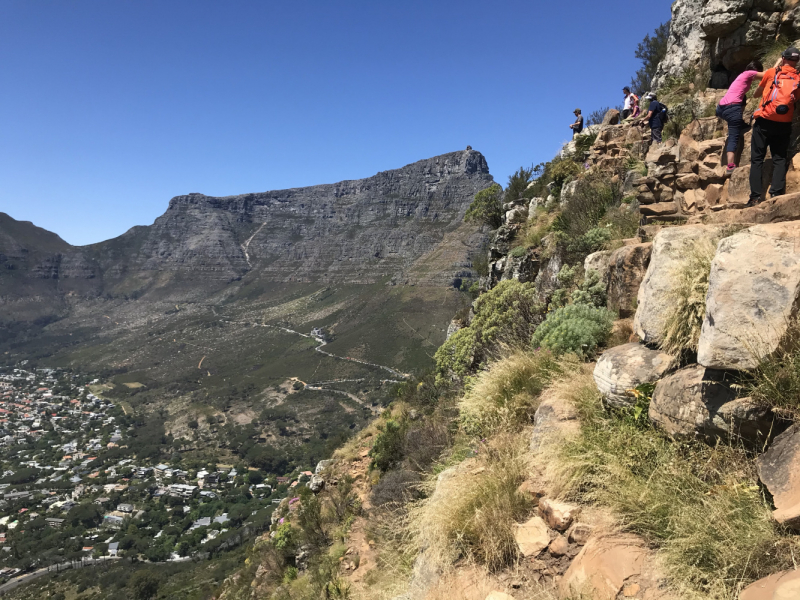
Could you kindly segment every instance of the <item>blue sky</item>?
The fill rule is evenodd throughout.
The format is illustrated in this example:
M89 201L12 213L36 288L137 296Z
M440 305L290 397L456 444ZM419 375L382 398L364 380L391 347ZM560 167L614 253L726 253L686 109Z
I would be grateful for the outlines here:
M670 16L671 0L525 0L284 1L252 0L0 0L0 210L56 232L72 244L88 244L119 235L134 225L149 224L166 209L170 197L188 192L227 195L356 179L471 145L486 156L492 174L502 185L517 167L549 160L568 137L573 108L591 109L620 103L622 89L638 66L634 53L637 42Z

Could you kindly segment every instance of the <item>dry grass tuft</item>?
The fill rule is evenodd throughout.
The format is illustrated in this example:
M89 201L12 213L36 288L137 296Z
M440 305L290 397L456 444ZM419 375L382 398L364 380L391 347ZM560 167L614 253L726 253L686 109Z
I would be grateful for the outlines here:
M716 252L718 239L703 238L699 240L687 250L684 260L672 274L675 285L668 297L668 301L671 308L663 326L661 347L666 353L679 356L687 351L696 352L705 313L711 263Z
M538 397L556 375L562 372L562 367L554 356L548 351L525 352L516 350L511 355L492 364L489 369L478 374L470 387L458 403L461 426L468 435L486 437L498 430L515 430L524 424L529 424L538 405Z
M410 510L410 527L415 547L425 549L426 560L439 569L446 570L461 558L484 565L491 570L501 569L517 560L517 549L513 534L513 525L526 517L531 508L530 499L517 490L526 477L525 455L527 447L526 435L518 434L501 434L482 446L477 459L466 461L455 467L440 474L435 492Z
M564 389L578 405L582 426L581 436L563 445L557 459L562 493L574 500L611 507L627 530L640 534L660 547L674 584L690 596L719 599L735 597L742 585L792 565L792 552L798 556L798 543L776 527L771 518L771 509L758 487L753 461L742 449L720 445L714 448L699 444L673 442L650 427L645 419L635 419L632 413L606 412L596 390L592 390L588 381L575 379L573 386Z

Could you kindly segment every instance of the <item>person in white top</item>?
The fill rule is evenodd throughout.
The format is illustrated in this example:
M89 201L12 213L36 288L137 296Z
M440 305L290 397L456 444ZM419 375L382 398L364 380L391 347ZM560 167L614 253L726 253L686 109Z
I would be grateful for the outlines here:
M629 87L625 86L623 89L624 97L625 95L622 116L622 120L626 119L632 115L633 109L633 97L631 91Z

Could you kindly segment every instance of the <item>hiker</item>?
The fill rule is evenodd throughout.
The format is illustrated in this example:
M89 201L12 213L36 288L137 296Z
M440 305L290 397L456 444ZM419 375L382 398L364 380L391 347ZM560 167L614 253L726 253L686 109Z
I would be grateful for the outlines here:
M747 127L743 119L743 114L746 102L746 94L755 78L764 78L763 66L760 61L754 60L747 65L745 69L731 84L727 92L720 101L716 110L716 116L726 121L728 125L728 135L726 143L727 159L727 174L732 174L737 165L735 163L735 154L746 127Z
M786 161L790 140L794 110L798 97L797 90L800 85L800 76L796 70L800 59L800 50L794 47L790 47L782 53L780 62L776 67L766 71L754 93L755 98L761 96L761 102L754 114L755 122L752 129L751 151L750 194L748 206L754 206L759 200L762 194L762 170L767 148L772 152L773 174L769 195L773 198L784 194L786 186Z
M657 101L657 95L653 92L649 92L644 96L644 100L649 103L648 113L642 121L648 123L651 129L651 141L662 143L662 134L663 128L668 119L667 107Z
M636 118L639 113L639 100L637 96L631 92L631 89L627 86L623 87L624 99L624 103L622 113L622 120L625 120L629 118Z
M573 138L582 132L584 120L580 110L582 109L576 108L574 112L576 116L576 121L569 126L573 131Z

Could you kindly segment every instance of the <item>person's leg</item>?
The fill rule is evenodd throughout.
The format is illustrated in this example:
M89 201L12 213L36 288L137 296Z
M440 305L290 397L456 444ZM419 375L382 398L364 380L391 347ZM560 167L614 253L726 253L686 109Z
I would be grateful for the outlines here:
M786 177L787 165L786 161L790 142L791 132L791 123L774 123L769 138L769 145L772 157L773 167L773 173L772 184L770 190L770 196L773 197L785 194L786 188Z
M743 108L739 103L734 105L728 105L721 107L722 111L718 111L718 115L726 121L728 125L728 135L726 143L727 159L727 163L729 167L735 164L735 153L745 126L742 116Z
M758 201L762 193L762 176L763 164L766 153L767 145L767 140L766 133L762 126L762 119L756 119L752 129L751 152L750 189L750 203Z
M627 119L630 115L631 114L631 110L629 109L623 109L622 114L622 118L623 120Z
M653 142L660 143L662 142L662 128L658 127L660 128L652 128L651 131L651 139Z

